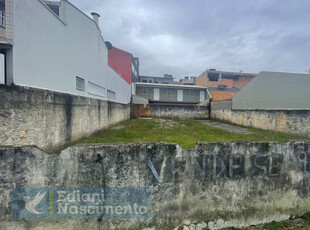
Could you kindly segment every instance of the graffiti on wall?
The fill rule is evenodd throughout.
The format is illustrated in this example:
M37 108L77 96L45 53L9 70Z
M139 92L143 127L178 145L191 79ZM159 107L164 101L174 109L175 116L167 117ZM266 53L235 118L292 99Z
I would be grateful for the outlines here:
M243 154L229 154L225 155L221 154L214 154L193 156L189 156L188 160L171 156L166 156L161 162L154 164L150 158L148 158L148 166L157 182L161 184L167 182L177 182L180 174L192 175L193 179L202 181L213 180L218 180L222 178L226 178L231 180L235 180L247 177L262 179L263 178L270 178L270 179L281 176L281 173L286 173L282 166L284 162L284 155L281 153L273 153L271 154L255 154L247 157ZM310 154L304 153L296 154L296 160L298 163L298 168L303 174L303 178L300 183L299 193L301 197L308 197L310 194L310 177L307 172L310 172Z

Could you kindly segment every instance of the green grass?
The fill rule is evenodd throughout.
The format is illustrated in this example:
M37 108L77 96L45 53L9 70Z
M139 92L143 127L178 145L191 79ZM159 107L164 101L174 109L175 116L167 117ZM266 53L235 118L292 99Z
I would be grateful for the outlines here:
M252 134L241 134L228 132L222 129L214 128L206 125L194 120L186 119L132 119L123 122L111 127L108 129L97 133L87 138L80 140L79 143L108 143L131 142L159 142L176 143L185 148L193 148L197 142L211 142L234 141L276 141L280 143L284 143L291 139L302 139L302 137L295 135L262 130L251 128L248 129L254 133Z
M310 226L310 212L305 213L302 217L301 215L301 217L305 222L306 225Z
M276 230L280 229L281 225L279 222L276 222L274 221L268 224L268 229L271 230Z

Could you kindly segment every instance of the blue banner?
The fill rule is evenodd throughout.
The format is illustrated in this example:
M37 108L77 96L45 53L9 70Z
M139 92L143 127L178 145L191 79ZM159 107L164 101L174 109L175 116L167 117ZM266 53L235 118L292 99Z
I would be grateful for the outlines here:
M146 219L150 217L151 211L151 192L149 188L15 188L11 190L11 218L14 219L101 219Z

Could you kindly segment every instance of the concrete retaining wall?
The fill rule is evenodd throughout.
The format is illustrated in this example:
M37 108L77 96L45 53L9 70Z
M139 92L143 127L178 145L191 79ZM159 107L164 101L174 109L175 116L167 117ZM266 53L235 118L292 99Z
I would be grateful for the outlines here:
M222 101L218 101L212 102L211 108L213 109L211 110L218 110L231 109L232 107L232 101L230 100L224 100Z
M235 124L257 128L267 130L296 134L310 137L310 111L302 111L298 110L294 111L274 111L240 110L224 110L226 109L214 110L212 108L211 117L214 119L218 119L227 121L231 122Z
M120 104L94 99L53 92L51 91L20 87L12 87L0 86L0 145L10 145L14 146L31 145L35 145L47 151L50 151L80 138L98 131L111 125L130 118L130 105Z
M200 119L205 119L209 118L209 112L208 107L204 106L191 105L169 104L151 104L145 105L136 104L132 105L132 116L133 118L144 117L149 117L172 118L179 118Z
M192 150L183 150L178 145L161 143L147 144L91 145L80 145L69 147L59 155L47 154L38 149L30 147L14 148L0 147L0 222L2 228L7 229L58 229L142 229L148 226L157 229L170 229L185 224L194 229L200 229L204 228L215 229L232 226L239 227L279 220L286 219L293 215L300 215L310 210L310 141L296 141L282 144L272 142L262 143L242 142L234 143L200 143ZM146 220L106 220L102 221L92 220L62 220L58 221L34 220L14 221L10 219L10 189L14 187L150 187L152 192L151 204L152 214L151 218Z
M209 118L209 112L208 107L201 106L181 105L168 105L152 104L151 107L151 115L152 117L171 118L182 118L201 119L205 119Z

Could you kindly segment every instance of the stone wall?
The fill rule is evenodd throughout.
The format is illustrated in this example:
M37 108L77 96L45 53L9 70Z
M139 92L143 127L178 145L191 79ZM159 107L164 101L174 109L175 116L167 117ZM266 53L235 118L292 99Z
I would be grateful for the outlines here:
M116 123L130 118L130 105L125 105L83 97L43 90L16 86L8 87L0 85L0 145L10 145L14 146L35 145L47 151L51 151L68 143L93 133Z
M310 141L295 141L282 144L278 144L274 142L236 142L214 143L198 143L194 149L186 150L181 148L177 145L160 143L141 144L91 145L76 145L63 150L60 155L47 154L39 149L31 147L24 147L16 148L4 147L0 148L0 225L2 229L143 229L147 227L154 229L172 229L178 226L186 225L193 229L218 229L231 226L240 227L256 224L282 220L310 211ZM32 220L15 221L10 219L10 189L16 187L151 187L151 218L144 220Z
M299 110L291 111L287 110L283 111L246 110L232 110L226 109L213 110L212 108L211 115L212 118L227 121L236 124L251 127L267 130L282 132L287 133L291 133L300 135L310 137L310 111L297 111Z
M209 112L208 107L204 106L190 105L182 105L176 104L172 105L158 104L152 104L150 105L151 109L151 115L152 117L173 118L182 118L201 119L205 119L209 118Z
M146 105L134 104L133 106L132 104L131 116L132 118L147 117L173 118L177 118L198 119L205 119L209 118L209 110L207 106L188 105L174 104L150 104Z

